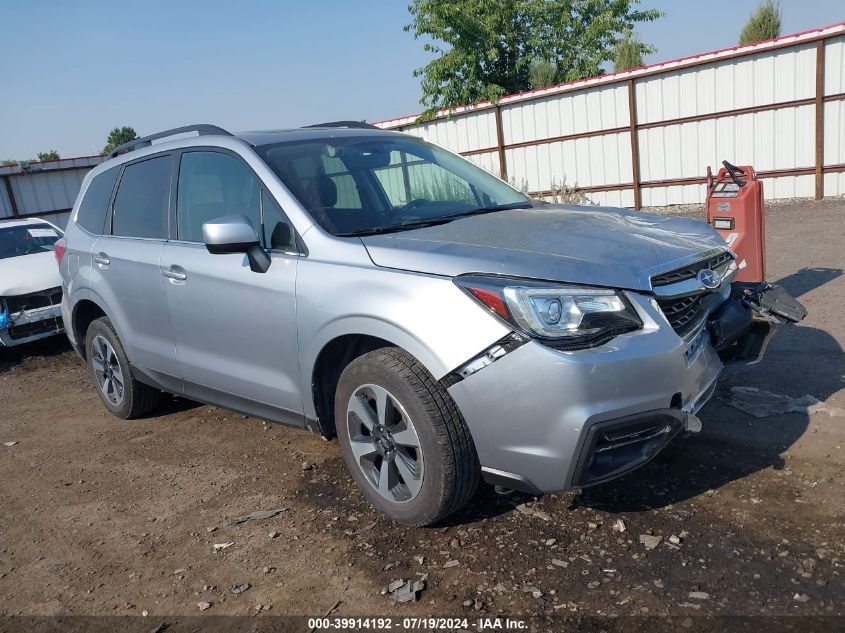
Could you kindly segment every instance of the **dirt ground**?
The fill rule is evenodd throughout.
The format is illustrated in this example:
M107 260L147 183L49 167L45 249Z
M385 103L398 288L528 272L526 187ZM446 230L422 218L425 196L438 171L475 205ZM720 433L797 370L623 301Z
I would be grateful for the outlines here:
M780 331L760 366L728 369L715 399L702 410L703 432L677 438L657 459L629 476L586 491L549 495L536 501L523 495L500 496L484 485L467 508L437 528L415 529L396 525L369 508L345 472L336 441L175 398L153 417L124 423L103 410L81 361L60 338L11 351L0 349L0 445L0 467L0 615L143 615L157 618L200 614L199 603L211 604L201 615L324 615L514 616L541 628L564 617L615 615L845 615L845 358L841 349L845 338L845 200L771 205L768 217L769 279L777 280L806 305L810 316L799 326ZM759 418L728 405L732 386L755 388L795 398L811 395L825 405ZM380 590L394 579L420 579L426 573L426 587L416 603L396 604ZM229 526L233 517L267 509L284 509L275 517ZM653 550L641 543L640 535L663 537ZM237 595L230 588L243 583L250 587ZM215 552L214 544L232 544Z

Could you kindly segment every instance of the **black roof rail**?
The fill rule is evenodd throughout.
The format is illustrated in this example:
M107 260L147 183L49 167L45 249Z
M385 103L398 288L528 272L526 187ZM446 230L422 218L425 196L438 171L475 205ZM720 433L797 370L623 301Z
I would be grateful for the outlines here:
M216 135L233 136L231 133L217 126L208 124L195 124L171 129L132 140L115 147L109 155L109 158L113 158L120 154L131 151L139 147L146 147L152 145L152 141L184 133L197 132L198 135Z
M371 129L382 129L371 124L361 121L344 120L340 121L327 122L310 125L303 127L310 128L348 128Z

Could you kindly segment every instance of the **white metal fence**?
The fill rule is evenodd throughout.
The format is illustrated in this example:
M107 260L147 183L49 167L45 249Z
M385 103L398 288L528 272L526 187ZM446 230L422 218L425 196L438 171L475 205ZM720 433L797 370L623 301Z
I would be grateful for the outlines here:
M534 194L549 197L565 185L583 191L594 203L638 207L703 202L706 167L726 159L735 164L751 164L764 179L768 198L807 197L845 194L845 27L843 23L758 44L724 50L501 98L497 103L484 102L441 113L437 118L417 125L416 115L380 122L375 125L422 136L461 153L479 165Z

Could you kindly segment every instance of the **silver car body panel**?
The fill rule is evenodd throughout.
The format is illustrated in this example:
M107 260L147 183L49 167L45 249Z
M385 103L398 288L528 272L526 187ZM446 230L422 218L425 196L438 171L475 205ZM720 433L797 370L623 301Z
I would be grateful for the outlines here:
M320 351L331 341L341 336L353 334L364 334L385 340L406 350L419 360L435 378L439 379L512 331L472 301L448 278L379 269L368 262L356 268L336 261L321 261L313 252L300 262L297 290L299 300L298 323L301 351L302 381L306 416L315 417L314 403L310 396L313 369ZM362 255L367 255L359 242Z
M90 288L95 289L110 311L108 313L122 342L127 355L132 363L142 367L151 368L168 375L178 376L173 330L164 295L163 281L160 268L165 241L161 240L110 236L100 236L92 246L90 272Z
M298 261L296 256L274 255L272 264L266 274L253 274L244 254L212 255L201 243L169 242L164 246L160 272L167 309L171 319L178 370L174 375L185 381L282 409L296 411L302 408L299 375L295 290ZM165 273L176 270L184 279L169 277Z
M685 343L668 327L662 314L645 295L628 293L644 324L643 330L619 336L599 348L570 352L559 352L533 341L522 346L491 365L452 386L449 391L462 412L472 433L482 466L520 475L542 493L570 487L576 460L586 431L592 424L633 414L668 408L675 394L680 393L684 405L694 402L696 410L705 404L700 397L715 380L723 366L708 340ZM699 328L696 339L707 336L707 331ZM697 345L689 357L686 352Z
M239 137L207 136L157 143L102 163L85 178L80 200L92 178L105 169L163 151L189 147L220 147L240 155L279 203L308 251L303 255L274 253L267 274L253 273L242 255L210 255L201 244L92 236L75 224L78 199L68 226L68 251L60 268L66 293L61 310L66 323L71 324L79 301L95 302L111 319L133 365L190 397L219 402L250 412L286 411L294 425L317 417L313 387L315 365L325 347L342 336L365 334L408 350L439 381L510 334L514 329L469 298L451 279L464 273L486 273L626 289L645 327L592 349L562 353L531 340L448 388L468 424L485 470L515 474L543 492L568 487L584 433L592 424L620 416L668 407L679 392L687 411L698 410L708 396L722 366L701 324L682 338L671 329L651 294L650 276L727 250L721 239L705 222L618 210L554 206L496 212L433 227L365 238L335 237L318 225L252 148L251 142L286 141L287 135L267 133ZM713 306L728 296L730 280L726 277ZM341 134L347 132L319 130L292 134ZM82 343L70 327L67 334L78 349ZM108 266L93 261L101 253L107 254ZM164 276L177 267L178 276Z
M604 208L548 205L529 209L516 209L469 217L438 226L362 238L374 262L384 267L454 276L469 272L494 274L636 290L651 290L649 274L643 277L643 270L667 270L680 266L678 262L702 260L703 254L718 248L725 250L724 240L707 224L699 220Z

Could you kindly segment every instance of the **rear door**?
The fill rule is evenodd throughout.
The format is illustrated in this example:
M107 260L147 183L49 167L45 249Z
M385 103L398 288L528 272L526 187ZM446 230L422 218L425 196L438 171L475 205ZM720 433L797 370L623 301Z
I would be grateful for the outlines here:
M174 377L178 375L172 328L165 304L160 264L163 249L169 234L168 223L174 163L174 155L165 154L144 158L123 166L112 205L112 212L103 235L92 246L91 288L101 296L110 311L111 318L131 363L136 366Z
M281 414L289 423L302 424L296 320L295 286L298 258L290 225L279 207L264 189L260 180L241 158L230 152L205 148L182 152L177 180L176 239L165 245L161 268L165 281L165 294L175 333L177 356L187 395L221 402L220 393L234 396L228 405L274 418ZM271 254L272 263L266 274L252 272L244 254L212 255L202 242L202 224L230 213L247 216Z

